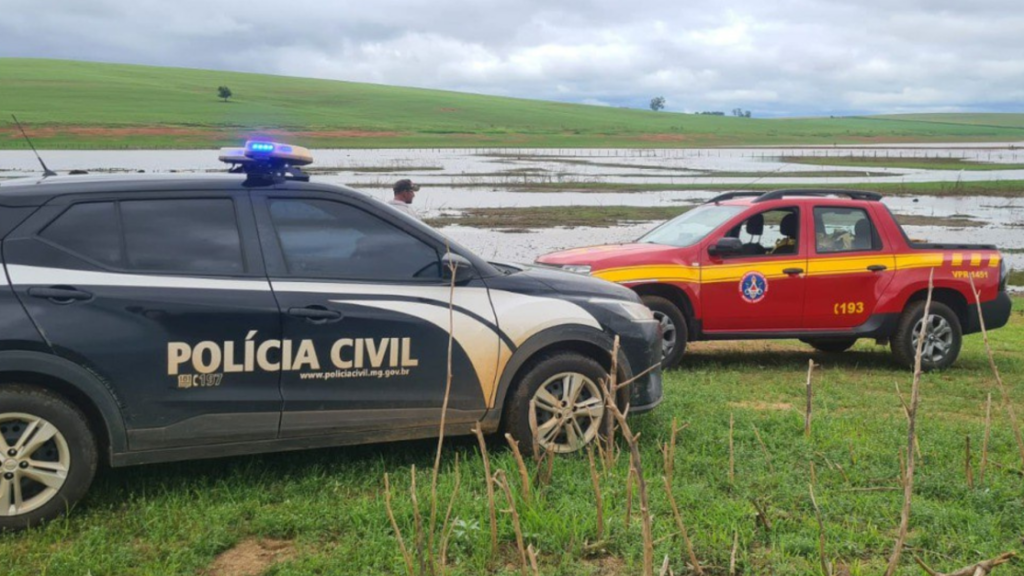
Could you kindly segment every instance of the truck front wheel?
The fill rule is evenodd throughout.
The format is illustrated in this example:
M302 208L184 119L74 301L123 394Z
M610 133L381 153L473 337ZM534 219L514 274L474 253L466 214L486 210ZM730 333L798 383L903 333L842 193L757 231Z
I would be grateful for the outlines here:
M661 324L662 332L662 368L666 370L674 368L680 364L688 342L688 328L685 316L677 306L664 297L653 295L642 295L641 300L651 310L655 318Z
M922 350L921 366L923 371L946 368L953 364L959 354L962 343L962 328L958 317L954 311L943 303L932 301L929 312ZM918 340L924 318L925 301L915 301L906 308L900 318L896 332L890 343L892 352L899 363L914 369Z

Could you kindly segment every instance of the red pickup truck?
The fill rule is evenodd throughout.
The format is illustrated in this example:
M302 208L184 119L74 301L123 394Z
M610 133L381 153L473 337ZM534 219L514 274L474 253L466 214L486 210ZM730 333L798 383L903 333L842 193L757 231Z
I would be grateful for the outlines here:
M973 278L980 295L982 317L988 330L1002 327L1008 320L1012 304L1005 290L1009 270L995 246L921 243L910 239L877 193L845 190L779 190L766 193L725 193L651 231L634 243L580 248L544 255L536 263L592 275L635 289L663 325L663 367L678 366L688 341L797 338L824 352L844 352L860 338L874 338L881 344L889 343L898 362L912 367L924 309L930 270L934 269L934 293L921 363L926 370L950 366L959 354L963 335L981 331L979 316L969 278Z

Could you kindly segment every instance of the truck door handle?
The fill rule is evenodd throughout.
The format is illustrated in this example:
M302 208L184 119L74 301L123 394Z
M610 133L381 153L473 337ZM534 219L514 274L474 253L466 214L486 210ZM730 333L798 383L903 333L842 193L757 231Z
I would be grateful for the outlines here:
M49 287L33 287L28 289L28 294L33 297L46 299L57 304L70 304L77 301L83 301L90 300L93 296L91 293L68 286L53 286Z
M798 275L804 273L804 269L800 268L788 268L783 270L783 273L787 275Z
M295 317L302 318L312 323L321 324L332 322L342 319L343 315L341 312L317 305L312 305L305 307L293 307L288 309L288 314Z
M882 265L871 265L867 267L867 270L874 272L881 272L886 270L888 266Z

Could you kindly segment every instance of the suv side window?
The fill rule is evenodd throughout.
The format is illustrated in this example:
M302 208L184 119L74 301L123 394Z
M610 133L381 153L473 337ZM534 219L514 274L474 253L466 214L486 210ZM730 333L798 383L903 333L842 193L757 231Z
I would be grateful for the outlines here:
M75 203L40 232L39 236L64 249L86 257L102 264L115 267L123 266L121 243L116 208L114 202Z
M121 201L120 208L125 242L127 267L135 270L198 273L222 275L242 273L245 269L240 237L233 202L229 199L162 199Z
M858 208L834 207L815 207L814 212L816 253L833 253L880 250L882 246L880 237L871 220L866 210Z
M753 215L727 233L726 237L738 238L743 242L742 253L733 257L745 257L763 255L790 255L797 254L799 250L798 242L800 225L798 208L782 208L770 210Z
M390 280L437 279L441 277L439 255L435 249L404 231L356 207L335 201L312 199L270 199L269 210L289 274L299 277L365 280Z

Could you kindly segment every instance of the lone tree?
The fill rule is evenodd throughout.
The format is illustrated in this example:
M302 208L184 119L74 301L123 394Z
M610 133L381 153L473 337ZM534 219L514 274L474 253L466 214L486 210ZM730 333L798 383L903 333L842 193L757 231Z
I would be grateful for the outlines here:
M659 96L651 99L649 106L652 111L659 111L665 108L665 97Z
M226 103L230 97L231 98L233 94L230 88L222 85L218 87L218 97L224 100Z

